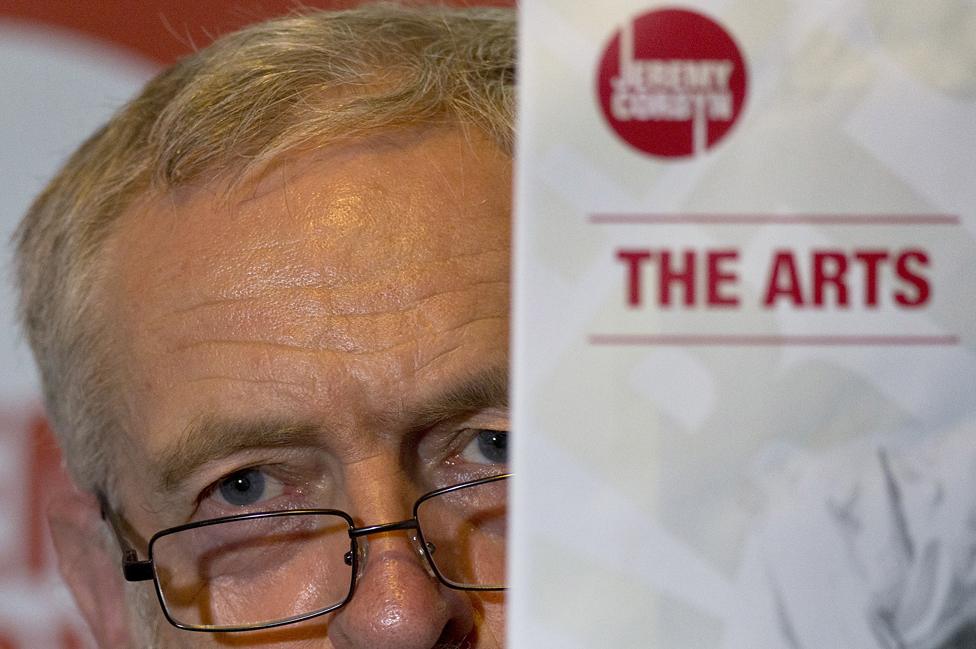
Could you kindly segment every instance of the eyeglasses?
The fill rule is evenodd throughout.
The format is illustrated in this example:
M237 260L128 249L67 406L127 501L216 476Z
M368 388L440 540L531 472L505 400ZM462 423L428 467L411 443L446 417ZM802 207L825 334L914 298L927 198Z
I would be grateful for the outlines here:
M474 591L505 590L507 483L510 473L441 488L421 496L414 504L412 519L357 528L348 513L331 509L306 509L249 513L190 523L158 531L148 542L147 560L139 560L135 549L124 539L121 520L99 493L104 518L108 521L123 552L123 577L128 581L153 581L165 616L176 627L191 631L230 632L264 629L304 621L333 611L349 603L366 556L365 536L399 530L412 530L416 546L437 579L451 589Z

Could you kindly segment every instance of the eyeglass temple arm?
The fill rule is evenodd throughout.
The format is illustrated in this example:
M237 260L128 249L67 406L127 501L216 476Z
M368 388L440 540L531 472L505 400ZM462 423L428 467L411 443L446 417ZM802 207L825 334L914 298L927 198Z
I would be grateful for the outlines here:
M122 524L117 514L109 504L107 498L102 492L97 492L97 496L101 511L101 516L108 524L122 552L122 570L125 580L132 582L153 580L152 560L140 561L137 552L125 538L121 530Z

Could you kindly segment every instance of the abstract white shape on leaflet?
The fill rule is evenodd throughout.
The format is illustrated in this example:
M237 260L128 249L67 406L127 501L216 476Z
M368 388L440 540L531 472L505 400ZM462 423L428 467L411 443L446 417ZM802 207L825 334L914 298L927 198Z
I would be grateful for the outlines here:
M724 618L732 603L730 584L722 574L704 560L695 550L652 519L648 512L633 501L632 494L619 490L604 477L596 474L560 448L547 443L545 434L524 437L520 448L526 457L533 458L533 466L522 472L520 480L527 478L530 484L522 486L540 512L543 506L549 509L548 523L543 529L534 531L537 537L547 537L549 542L560 545L596 564L605 566L609 573L625 574L643 581L654 591L673 598L718 619ZM608 537L613 539L613 552L606 552ZM566 511L557 511L556 503L565 503ZM537 480L532 479L532 475L545 476Z
M941 209L950 212L971 212L976 204L976 184L972 180L974 153L976 149L976 111L971 101L954 99L918 82L887 57L878 56L878 65L883 74L879 82L852 113L845 126L846 134L888 166L894 174ZM971 232L974 224L968 223Z
M812 360L827 362L855 373L869 381L893 403L916 419L924 429L939 428L971 415L972 396L976 390L976 355L963 347L900 349L897 353L881 354L869 348L816 348L792 347L783 350L782 364L786 367L804 364ZM905 365L913 368L911 372L904 372Z
M715 402L716 388L714 379L706 367L697 358L680 348L660 348L647 353L634 368L629 378L630 387L644 398L653 403L666 415L677 422L688 432L694 432L700 429L711 413Z
M976 431L970 421L943 433L916 442L898 443L893 437L855 440L820 453L797 457L778 482L771 482L766 491L770 506L746 538L724 649L751 649L755 647L852 647L871 649L943 647L951 635L972 622L976 613L976 509L971 495L976 487Z

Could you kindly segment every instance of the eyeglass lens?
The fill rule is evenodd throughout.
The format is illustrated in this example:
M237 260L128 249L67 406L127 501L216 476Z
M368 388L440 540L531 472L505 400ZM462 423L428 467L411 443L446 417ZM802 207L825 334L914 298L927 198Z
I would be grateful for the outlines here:
M162 603L170 618L183 627L214 630L275 624L334 608L346 601L352 589L352 569L344 559L352 547L347 520L337 515L295 512L259 518L225 521L161 535L152 542L151 553ZM469 486L423 500L416 511L429 558L442 579L455 587L499 588L505 585L506 479L480 485Z
M457 587L488 588L502 588L505 584L505 552L507 529L506 515L507 497L506 481L502 480L445 493L425 500L417 507L417 517L431 560L442 579Z
M154 566L164 606L172 619L182 625L196 627L230 627L267 624L335 606L346 599L351 587L351 573L343 558L351 547L347 521L339 516L317 514L291 515L232 521L182 531L158 538L152 548Z

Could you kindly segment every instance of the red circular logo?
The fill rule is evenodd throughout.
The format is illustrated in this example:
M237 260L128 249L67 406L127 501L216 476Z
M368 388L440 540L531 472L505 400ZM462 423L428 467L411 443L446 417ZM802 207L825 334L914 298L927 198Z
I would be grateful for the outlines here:
M630 145L647 154L664 157L697 156L712 148L726 136L737 120L743 107L747 85L747 72L741 52L731 35L718 23L700 13L683 9L660 9L641 14L616 32L604 52L598 71L597 93L605 118L617 134Z

